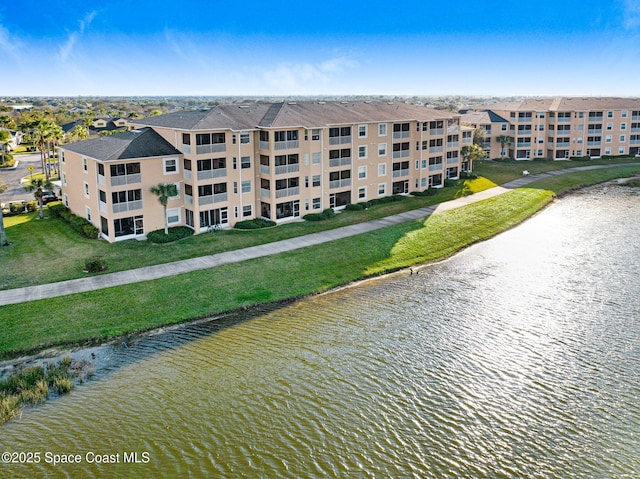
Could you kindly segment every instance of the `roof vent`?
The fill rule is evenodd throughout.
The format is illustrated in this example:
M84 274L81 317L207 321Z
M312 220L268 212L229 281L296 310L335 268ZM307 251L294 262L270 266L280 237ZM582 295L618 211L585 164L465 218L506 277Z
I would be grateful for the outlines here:
M324 105L327 103L323 101L319 101L318 104L320 105Z

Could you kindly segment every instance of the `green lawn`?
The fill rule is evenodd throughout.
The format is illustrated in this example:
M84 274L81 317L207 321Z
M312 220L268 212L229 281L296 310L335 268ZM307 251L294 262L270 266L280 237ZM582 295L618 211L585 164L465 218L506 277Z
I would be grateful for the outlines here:
M316 293L362 278L449 256L467 245L485 239L518 223L542 208L555 196L577 186L591 184L640 173L640 166L622 166L616 168L574 173L538 181L527 188L518 189L484 201L429 217L357 236L277 255L141 283L15 305L0 306L0 358L4 359L55 345L96 342L123 335L221 313L243 307ZM28 272L20 280L44 275L49 282L54 271L74 265L78 269L86 256L100 250L108 260L117 263L120 256L125 257L120 264L142 264L163 257L177 259L264 241L263 235L271 240L315 231L341 223L297 223L257 232L229 232L200 235L173 245L153 246L143 242L129 242L113 245L79 238L63 224L53 220L38 221L28 216L10 218L9 236L14 245L3 249L1 274L17 279L21 273L15 267L37 268L38 273ZM438 193L443 197L409 198L405 201L359 212L346 212L335 217L336 222L362 221L401 208L425 206L418 201L440 201L461 193L461 188L448 188ZM21 259L13 263L12 255Z

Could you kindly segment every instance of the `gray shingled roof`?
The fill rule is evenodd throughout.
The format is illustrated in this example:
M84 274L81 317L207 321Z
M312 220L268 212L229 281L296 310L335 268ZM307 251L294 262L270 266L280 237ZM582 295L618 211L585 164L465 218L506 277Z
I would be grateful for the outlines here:
M90 157L100 161L111 161L174 155L181 155L181 152L176 149L156 132L149 128L138 129L121 133L78 142L62 146L60 148Z
M130 123L153 127L162 127L193 131L223 129L242 130L255 129L259 127L274 128L296 127L317 128L332 125L354 123L412 121L410 120L427 121L438 119L453 118L460 115L405 103L365 101L333 102L324 102L296 102L244 105L219 105L209 110L176 112L158 116L130 121Z

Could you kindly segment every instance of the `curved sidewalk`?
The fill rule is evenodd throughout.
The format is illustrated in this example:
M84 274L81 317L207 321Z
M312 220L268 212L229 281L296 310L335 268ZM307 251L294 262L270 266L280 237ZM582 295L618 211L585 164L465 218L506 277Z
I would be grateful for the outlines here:
M368 232L457 208L503 194L511 189L523 186L539 179L563 174L574 171L582 171L612 167L622 165L593 165L552 171L523 177L481 192L434 205L371 221L297 237L256 246L168 263L60 282L0 291L0 306L20 303L146 281L248 260L298 249ZM629 163L628 165L640 165L640 163Z

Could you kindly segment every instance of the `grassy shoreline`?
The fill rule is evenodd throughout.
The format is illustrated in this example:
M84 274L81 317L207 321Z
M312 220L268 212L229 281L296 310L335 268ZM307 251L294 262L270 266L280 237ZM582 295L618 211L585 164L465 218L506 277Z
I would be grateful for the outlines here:
M24 354L34 354L47 348L105 342L115 338L263 304L288 300L326 291L352 282L398 270L412 265L442 260L470 245L489 238L522 222L549 204L555 196L575 188L640 173L640 166L623 167L568 174L540 180L529 187L514 190L497 197L446 212L368 233L286 253L152 281L50 299L0 307L0 317L7 318L1 326L0 359L12 359ZM250 287L245 278L251 278Z

